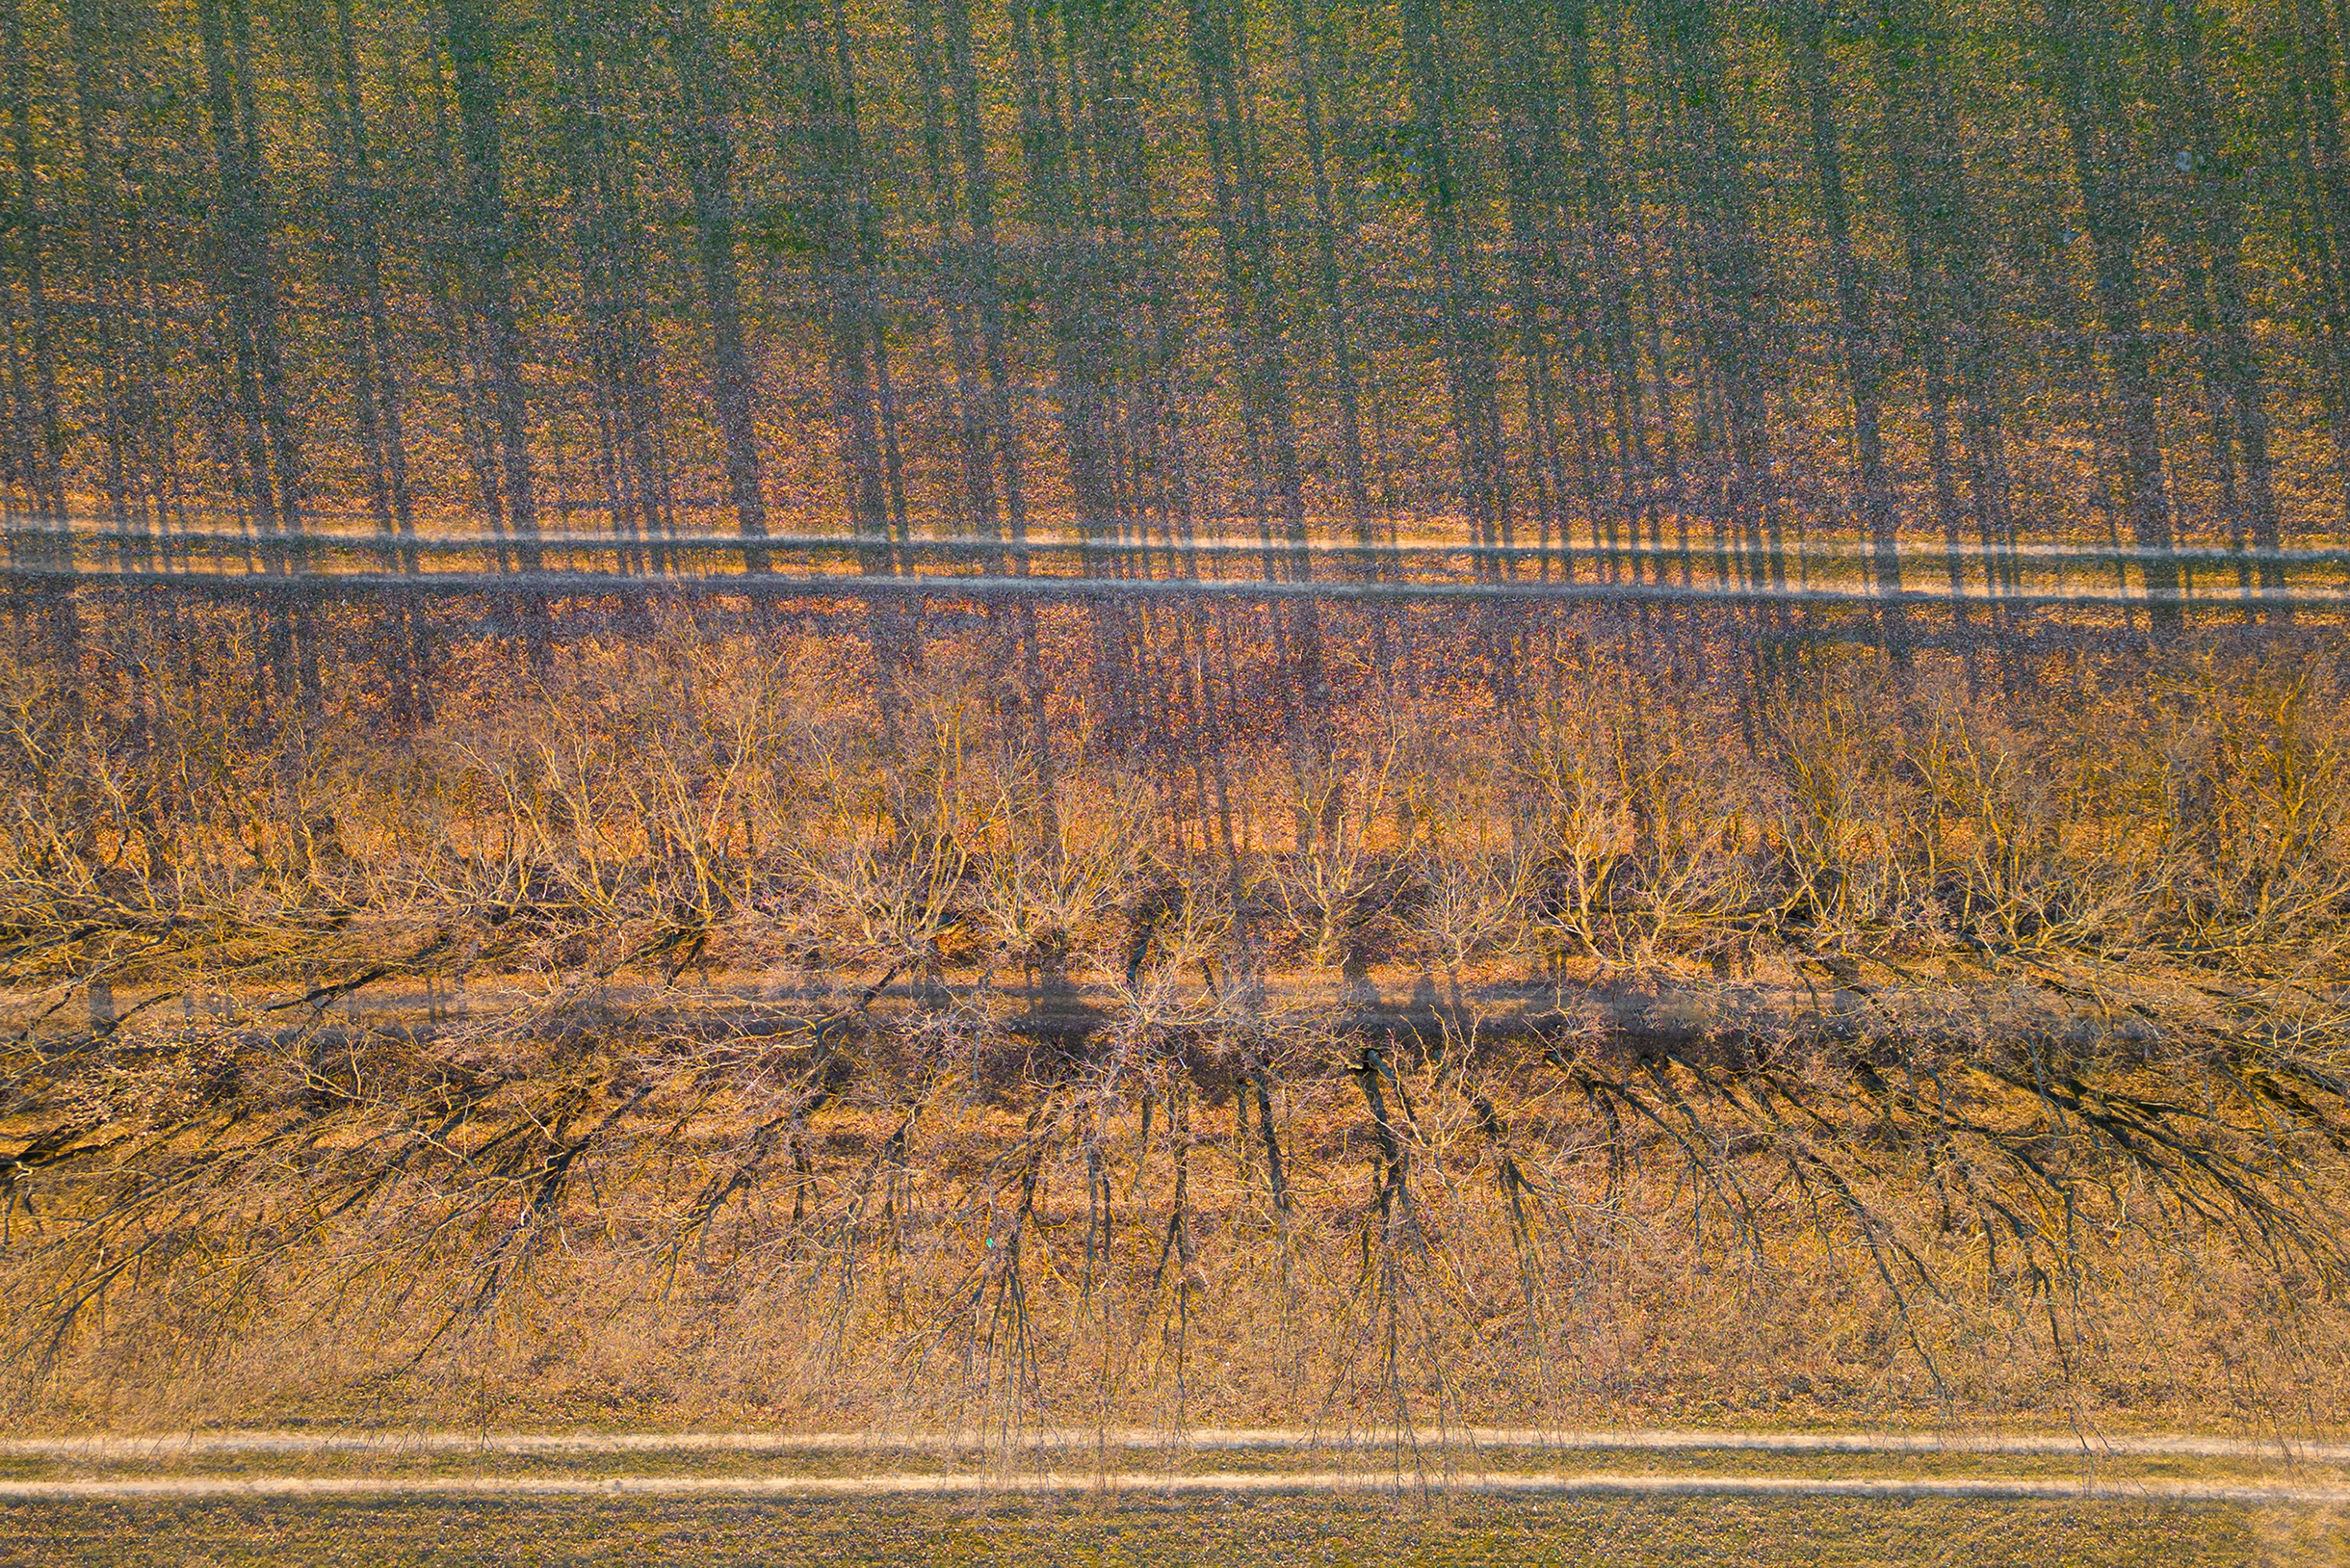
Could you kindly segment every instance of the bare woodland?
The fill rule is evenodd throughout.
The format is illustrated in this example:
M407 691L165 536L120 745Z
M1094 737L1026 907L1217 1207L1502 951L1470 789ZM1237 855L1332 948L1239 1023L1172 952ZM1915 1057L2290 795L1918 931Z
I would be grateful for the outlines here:
M0 0L0 503L6 506L0 884L0 1409L69 1426L274 1420L742 1421L1021 1433L1046 1426L1963 1421L2338 1428L2350 1377L2350 742L2339 638L2350 527L2350 10L2337 0L1482 3L555 0L532 5Z

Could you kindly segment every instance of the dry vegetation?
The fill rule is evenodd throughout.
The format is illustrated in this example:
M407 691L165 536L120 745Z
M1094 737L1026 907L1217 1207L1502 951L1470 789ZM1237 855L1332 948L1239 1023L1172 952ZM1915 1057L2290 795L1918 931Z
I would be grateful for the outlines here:
M541 669L453 655L431 722L396 731L359 684L302 718L253 688L233 620L182 610L174 659L105 677L20 664L6 688L5 1049L0 1122L9 1400L49 1425L302 1418L1050 1424L1963 1420L2329 1427L2344 1422L2350 1114L2350 723L2332 659L2298 648L1960 663L1813 650L1752 689L1690 657L1639 657L1603 621L1540 627L1500 697L1440 632L1409 627L1321 722L1230 731L1219 748L1095 744L1082 667L1055 671L1047 754L987 628L933 638L922 668L875 695L841 638L665 624L652 639L572 641ZM1046 662L1084 655L1047 619ZM1341 631L1332 662L1373 662Z
M0 1513L0 1551L21 1542L51 1562L252 1564L334 1556L363 1537L373 1562L527 1562L535 1564L748 1560L797 1565L863 1565L910 1559L954 1565L1028 1560L1150 1565L1235 1560L1293 1564L1666 1564L1723 1560L1811 1568L1874 1568L1886 1564L2234 1565L2254 1561L2266 1568L2329 1562L2342 1536L2332 1524L2289 1517L2248 1522L2216 1509L2154 1509L2131 1503L2010 1505L1690 1500L1662 1503L1515 1502L1503 1511L1482 1499L1406 1509L1278 1498L1205 1509L1182 1503L938 1505L743 1503L416 1505L331 1503L298 1511L263 1504L144 1507L67 1506Z

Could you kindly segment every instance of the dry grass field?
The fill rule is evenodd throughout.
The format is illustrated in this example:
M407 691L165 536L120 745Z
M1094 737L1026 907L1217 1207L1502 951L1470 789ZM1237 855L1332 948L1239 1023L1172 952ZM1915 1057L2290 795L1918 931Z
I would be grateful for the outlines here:
M388 1563L535 1563L758 1561L798 1565L1048 1562L1139 1568L1242 1560L1271 1565L1461 1564L1753 1564L1760 1568L1930 1564L2078 1568L2155 1562L2186 1568L2323 1563L2345 1543L2337 1524L2323 1535L2297 1517L2249 1519L2234 1510L2153 1508L2135 1504L1767 1503L1689 1500L1654 1503L1460 1502L1406 1506L1285 1500L1217 1503L911 1504L633 1503L224 1505L182 1507L102 1505L0 1511L0 1562L234 1565L344 1558L363 1539L366 1561Z

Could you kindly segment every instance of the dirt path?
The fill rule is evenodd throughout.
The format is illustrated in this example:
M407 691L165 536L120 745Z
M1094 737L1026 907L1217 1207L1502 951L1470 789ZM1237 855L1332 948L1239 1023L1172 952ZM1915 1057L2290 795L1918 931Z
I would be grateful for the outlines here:
M866 1452L980 1453L1101 1450L1266 1453L1364 1452L1414 1447L1423 1450L1640 1452L1744 1451L1780 1454L1994 1455L2274 1461L2281 1463L2350 1464L2350 1443L2307 1443L2281 1436L2255 1439L2183 1433L1806 1432L1471 1427L1405 1432L1391 1428L1318 1431L1302 1428L1200 1428L1180 1433L1147 1428L1049 1428L1021 1433L1007 1444L999 1434L932 1432L595 1432L537 1433L431 1429L319 1432L246 1429L131 1435L65 1435L0 1439L0 1458L120 1463L233 1455L456 1454L627 1455L663 1452L816 1455Z
M1319 974L1282 972L1262 977L1253 1006L1266 1014L1335 1017L1352 1031L1399 1038L1438 1039L1469 1014L1485 1038L1605 1035L1624 1042L1687 1046L1731 1037L1898 1027L1939 1036L1963 1018L1969 1031L2033 1031L2074 1039L2139 1038L2158 1017L2168 1029L2220 1029L2227 1021L2214 991L2164 971L2110 965L2068 980L2022 966L1985 967L1959 954L1914 973L1866 958L1845 963L1842 978L1799 955L1762 954L1746 978L1658 974L1543 980L1475 976L1449 1003L1411 965L1384 966L1371 978L1344 986ZM787 1037L852 1022L886 1025L947 1008L985 1014L1009 1032L1040 1039L1079 1042L1116 1023L1122 1002L1111 990L1083 984L1050 993L958 970L933 988L843 971L786 984L770 972L721 971L663 981L632 977L538 988L511 975L479 974L455 986L399 974L347 992L245 991L182 998L134 1023L162 1032L194 1017L263 1033L294 1032L320 1042L387 1030L423 1041L490 1023L581 1018L600 1011L656 1022L678 1036ZM19 1030L69 1032L102 1021L78 1007L58 1009L55 991L0 990L0 1022ZM1202 983L1185 982L1159 1002L1192 1017L1214 1015L1217 997ZM128 992L106 999L105 1021L144 1012L142 1000Z
M1286 1428L1158 1430L1055 1428L1023 1434L1010 1445L977 1434L907 1432L755 1432L537 1433L434 1430L347 1432L240 1430L174 1434L25 1437L0 1440L0 1458L99 1465L171 1465L201 1458L302 1460L371 1454L393 1460L426 1455L658 1456L727 1454L791 1457L901 1453L964 1455L983 1460L978 1469L945 1475L878 1469L866 1474L164 1474L0 1478L0 1503L295 1499L673 1498L869 1499L993 1496L1304 1496L1414 1492L1650 1498L1710 1497L2064 1502L2128 1500L2152 1503L2313 1507L2350 1506L2350 1480L2323 1476L2108 1477L1664 1474L1489 1467L1497 1454L1748 1452L1760 1455L1992 1455L2339 1465L2350 1462L2350 1445L2156 1433L2104 1437L2024 1433L1784 1432L1477 1428L1410 1434L1383 1427L1326 1433ZM1147 1452L1325 1455L1400 1450L1479 1456L1487 1467L1456 1470L1418 1463L1342 1471L1308 1467L1173 1473L1162 1470L1022 1470L1002 1462L1006 1454Z
M334 1498L758 1497L797 1499L1079 1494L1144 1497L1394 1493L1423 1491L1423 1482L1390 1474L1345 1472L1257 1473L1171 1476L1142 1473L931 1475L889 1474L822 1477L570 1476L458 1477L221 1477L0 1481L0 1503L153 1500L189 1501ZM2350 1505L2350 1488L2148 1479L2099 1482L2022 1477L1921 1478L1481 1472L1454 1475L1423 1487L1435 1492L1567 1496L1826 1498L1989 1501L2114 1501L2310 1507Z

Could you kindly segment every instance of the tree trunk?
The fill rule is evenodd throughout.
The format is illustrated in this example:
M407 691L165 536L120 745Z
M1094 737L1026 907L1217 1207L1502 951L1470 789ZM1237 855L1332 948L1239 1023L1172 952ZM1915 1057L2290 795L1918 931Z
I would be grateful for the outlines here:
M2152 553L2143 567L2155 636L2167 640L2181 627L2177 565L2168 558L2174 541L2164 480L2154 340L2148 330L2136 248L2141 224L2140 204L2129 174L2139 161L2125 128L2114 51L2118 31L2097 0L2050 0L2048 42L2057 73L2059 102L2093 253L2094 296L2103 332L2120 439L2125 515L2136 549Z
M8 252L23 301L23 349L29 350L29 364L20 359L18 329L10 324L12 466L25 490L31 521L39 529L65 529L68 522L65 477L65 435L58 383L59 345L46 274L49 241L43 225L30 66L18 0L6 0L0 11L0 47L6 48L6 126L14 189L11 194L13 218ZM73 597L66 584L53 583L34 588L54 656L69 668L78 656L80 632ZM54 570L71 567L71 544L63 539L39 542L30 553L36 564ZM12 557L19 546L11 538Z
M524 573L536 573L541 565L520 331L511 269L513 236L504 186L504 91L496 69L497 17L490 0L444 0L445 38L458 119L461 238L471 309L481 323L500 484L491 521L493 532L510 532L517 543L516 559Z
M755 429L756 404L753 377L744 342L737 254L736 156L732 121L734 94L721 42L712 29L707 0L678 0L671 48L680 86L684 158L693 211L695 255L710 335L712 386L719 433L724 449L728 491L745 545L745 569L764 572L770 563L766 550L755 543L769 535L762 472Z
M1848 197L1826 46L1827 13L1822 0L1805 0L1793 26L1797 73L1806 105L1813 169L1818 185L1820 224L1827 244L1851 405L1862 517L1871 547L1876 592L1891 597L1902 591L1893 488L1888 470L1882 431L1886 374L1868 292L1852 242ZM1883 611L1888 635L1899 635L1899 608L1889 604Z
M2193 233L2184 237L2207 276L2210 319L2206 329L2216 337L2209 377L2222 389L2227 418L2214 439L2222 465L2235 468L2224 447L2230 425L2240 453L2240 505L2253 546L2271 553L2283 547L2283 528L2275 485L2270 425L2259 354L2250 330L2251 308L2241 268L2242 228L2237 170L2224 166L2217 118L2203 65L2203 23L2194 0L2173 0L2171 39L2178 121L2184 144L2174 154L2174 166L2186 183ZM2282 590L2285 579L2280 562L2267 559L2258 574L2265 589Z
M253 91L249 20L242 0L199 0L196 9L205 70L205 105L219 197L214 239L218 282L231 337L229 374L244 482L265 542L265 561L272 573L291 579L302 569L298 541L304 523L302 454L289 401L281 344L281 306L270 242L274 196L262 158ZM307 585L288 583L282 617L272 615L271 659L281 693L314 699Z

